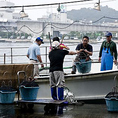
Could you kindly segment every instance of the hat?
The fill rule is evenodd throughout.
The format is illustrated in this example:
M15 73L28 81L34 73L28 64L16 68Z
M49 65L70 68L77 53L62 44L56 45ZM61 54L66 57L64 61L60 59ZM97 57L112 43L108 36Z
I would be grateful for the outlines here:
M42 43L43 44L44 44L43 39L42 39L39 37L36 38L37 41L41 41Z
M58 41L54 41L52 44L52 48L53 47L57 48L60 44Z
M107 37L112 36L112 33L107 31L105 35Z
M58 37L54 37L53 40L53 41L57 41L60 42L60 39Z

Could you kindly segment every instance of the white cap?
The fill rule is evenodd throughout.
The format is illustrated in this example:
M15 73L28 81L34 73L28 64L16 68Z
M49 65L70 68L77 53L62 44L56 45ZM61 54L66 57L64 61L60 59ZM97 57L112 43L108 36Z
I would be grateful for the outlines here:
M58 41L54 41L52 44L52 48L53 47L57 48L60 44Z

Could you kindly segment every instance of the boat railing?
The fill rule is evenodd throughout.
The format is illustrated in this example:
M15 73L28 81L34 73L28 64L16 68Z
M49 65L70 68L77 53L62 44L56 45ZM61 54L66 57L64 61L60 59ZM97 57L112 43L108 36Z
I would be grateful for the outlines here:
M24 63L28 63L28 60L26 56L27 54L28 47L0 47L0 64L11 64ZM44 52L42 53L41 54L41 55L43 59L43 61L46 67L49 65L48 55L49 53L49 46L41 46L40 48L41 52ZM64 63L69 63L71 62L72 64L72 60L75 58L72 56L67 55L65 60ZM99 63L97 58L98 58L98 54L95 54L97 57L96 58L92 59L92 63ZM94 53L98 53L99 51L96 50L92 53L94 54ZM71 48L69 49L72 50L71 47L75 45L67 45ZM39 62L38 64L40 64ZM26 61L23 61L24 60Z

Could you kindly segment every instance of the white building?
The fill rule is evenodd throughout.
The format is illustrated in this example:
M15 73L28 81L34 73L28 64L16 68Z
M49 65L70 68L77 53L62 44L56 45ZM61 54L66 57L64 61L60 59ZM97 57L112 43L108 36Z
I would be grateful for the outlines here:
M39 21L46 22L55 22L68 23L72 23L74 21L67 18L67 13L65 12L59 12L61 13L56 14L58 13L53 13L46 17L47 16L44 16L41 18L36 19Z
M15 21L21 19L20 16L20 14L18 13L14 13L14 9L12 8L0 8L0 21L13 21L14 20ZM14 6L14 3L7 1L0 1L0 7L7 6ZM23 19L28 20L28 18L23 18L22 21ZM20 11L19 10L19 12L20 12Z
M14 11L14 9L12 8L0 8L0 19L1 21L5 21L12 20L13 19L12 14ZM6 1L0 1L0 7L5 6L14 6L14 3L13 3Z

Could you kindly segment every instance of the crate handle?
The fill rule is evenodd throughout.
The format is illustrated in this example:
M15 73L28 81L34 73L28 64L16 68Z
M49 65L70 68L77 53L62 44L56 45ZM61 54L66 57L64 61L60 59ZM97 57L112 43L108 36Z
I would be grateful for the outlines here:
M5 76L7 72L8 74L8 71L5 71L3 74L3 79Z
M1 86L2 87L6 86L5 83L5 81L2 81Z
M11 79L8 83L8 86L11 87L12 87L12 83Z

